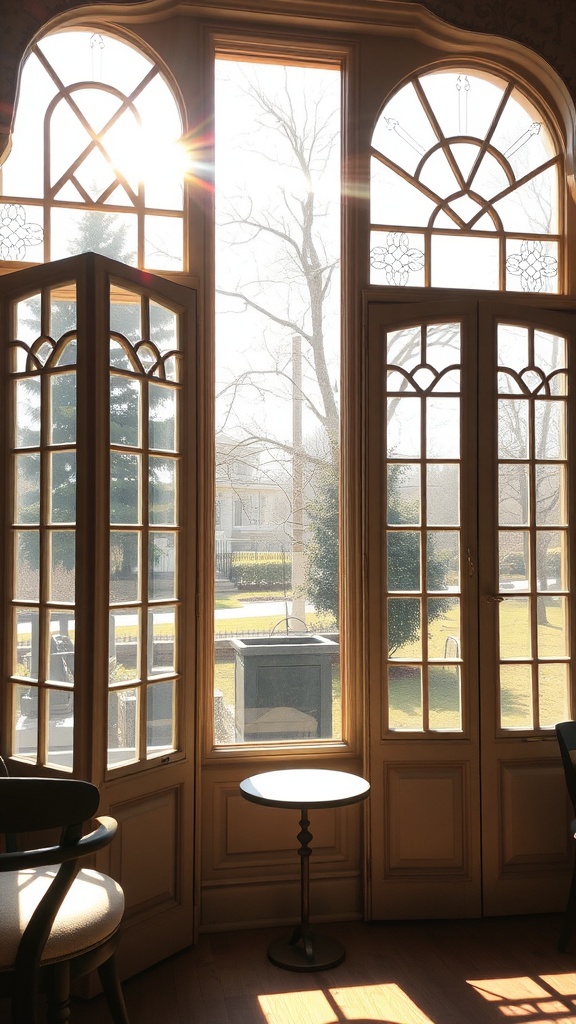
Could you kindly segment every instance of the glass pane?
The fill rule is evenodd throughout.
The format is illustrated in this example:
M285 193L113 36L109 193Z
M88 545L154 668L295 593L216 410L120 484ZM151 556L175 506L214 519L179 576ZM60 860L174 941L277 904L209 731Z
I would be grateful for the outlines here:
M72 609L51 610L49 619L50 637L49 663L46 676L51 681L59 681L71 684L74 682L74 642L75 628L74 613Z
M41 302L40 295L33 295L15 304L16 337L27 345L33 344L39 334L38 326L40 322ZM27 352L19 346L12 354L16 364L11 368L23 373L26 367Z
M150 334L150 338L162 353L179 349L178 323L178 317L173 311L162 305L150 301L149 306Z
M74 282L70 282L60 287L52 290L50 294L50 334L55 340L59 340L65 332L73 331L77 325L76 286ZM70 361L71 352L69 352L66 361Z
M160 683L156 683L147 687L147 757L157 756L166 751L174 749L175 703L175 684L173 680Z
M567 612L567 598L559 596L537 596L538 649L538 657L543 658L551 658L566 657L568 653Z
M444 531L429 531L427 542L427 592L460 590L459 535L457 531Z
M551 464L535 465L536 511L536 525L567 526L567 514L566 503L567 499L566 466Z
M90 250L110 256L110 213L85 209L51 208L51 247L50 260L56 260ZM123 252L118 252L118 245L112 241L112 247L116 250L113 254L115 258L121 258L123 262L134 265L137 251L137 219L135 215L118 211L115 216L114 230L117 238L121 236ZM93 187L93 182L87 181L88 185Z
M138 294L117 286L112 286L110 293L110 333L118 334L129 341L134 342L142 339L141 309L141 298ZM113 347L116 355L112 365L120 367L123 363L118 360L123 349L119 346L114 345L111 340L111 351Z
M497 239L454 235L434 235L432 239L432 260L431 283L433 287L460 287L465 288L499 290L499 247Z
M74 337L69 337L63 345L59 345L58 355L54 358L54 366L67 366L76 364L77 360L77 339Z
M149 601L176 598L176 535L172 533L154 532L149 533L149 566L148 595Z
M14 535L15 547L14 596L15 600L34 601L39 601L39 531L16 531Z
M136 524L140 522L140 456L122 453L111 451L110 456L110 524Z
M437 371L441 371L451 366L459 366L461 355L460 334L461 328L459 323L429 324L426 329L426 354L425 361ZM447 375L443 375L441 379L441 386L444 390Z
M530 589L530 536L529 531L508 531L500 530L499 535L499 590L527 591Z
M138 447L140 443L140 400L141 386L139 381L130 380L112 372L110 376L110 444L134 447Z
M420 457L420 429L421 401L416 395L405 398L388 398L387 438L387 457L396 459Z
M440 458L445 459L458 458L460 454L460 402L458 398L444 398L433 396L426 399L426 414L427 418L426 431L426 458Z
M215 66L216 146L216 273L219 283L216 314L216 542L217 602L214 613L216 634L233 633L235 639L266 634L277 625L298 642L304 630L333 640L319 701L309 701L301 680L294 683L299 695L262 703L260 713L248 723L238 711L233 679L238 657L229 639L217 640L215 672L217 736L230 735L230 721L237 739L250 734L261 739L304 740L318 736L332 737L340 727L339 626L339 520L340 288L341 74L337 67L221 60ZM249 552L261 554L265 568L258 587L264 601L254 607L251 587L240 585L234 595L241 615L230 618L229 591L236 559ZM292 244L301 237L301 212L308 209L307 236L323 260L311 279L306 249ZM247 231L244 210L263 228ZM277 711L280 706L292 709L283 723ZM285 231L269 230L273 223L283 222ZM314 456L307 439L314 437Z
M110 691L108 697L108 768L119 765L137 760L137 726L139 715L139 691L134 688Z
M529 409L528 400L518 399L500 399L498 403L498 458L503 459L526 459L529 455L528 417Z
M514 324L504 324L500 323L497 327L497 361L499 366L509 368L519 373L529 364L528 329Z
M109 599L112 604L124 603L139 600L140 594L140 538L138 533L123 531L111 531L110 538L110 590Z
M398 659L413 658L421 658L422 653L421 642L421 601L417 598L391 598L387 600L388 618L388 654L390 658Z
M140 677L141 646L140 641L140 614L138 609L126 607L122 609L115 609L109 613L109 683L112 685Z
M149 456L149 521L151 525L176 525L176 513L177 503L176 482L177 478L176 473L177 464L174 459L162 458L154 456Z
M38 525L40 521L40 454L15 455L15 523Z
M567 369L567 345L564 337L539 330L534 330L534 364L539 367L547 377L557 371ZM559 396L567 393L567 379L565 373L553 377L553 388L552 393Z
M506 240L506 290L530 292L558 293L558 243L547 239L528 238L523 240L515 238ZM514 207L513 200L521 198L519 192L510 197L506 206L497 203L498 213L504 213L507 218L507 228L511 229L514 219L510 214ZM520 230L525 230L524 224L519 224Z
M528 465L519 463L501 463L498 468L499 477L498 484L498 523L503 526L522 526L529 525L529 513L530 491L529 484L530 478Z
M532 685L531 666L527 664L517 665L500 665L500 703L501 709L500 720L502 729L532 729L534 725L532 707Z
M162 608L154 609L149 611L148 626L148 676L172 673L175 669L176 631L176 610L174 606L162 606Z
M76 518L76 452L72 451L52 452L50 456L51 476L50 521L54 523L74 523Z
M421 668L416 666L407 666L391 665L389 669L388 681L389 729L399 731L406 730L421 731L423 727L423 701Z
M565 459L565 446L566 432L565 417L566 407L564 401L544 400L536 400L535 405L535 457L539 459Z
M15 641L12 646L12 675L29 678L34 681L38 681L38 644L39 640L38 627L38 609L18 607L14 612Z
M419 226L428 222L435 209L435 204L431 199L380 161L372 157L371 164L371 173L370 196L371 201L370 220L375 225L393 225L398 222L399 210L402 209L402 223L406 226Z
M40 381L38 377L20 380L14 381L15 393L14 405L15 427L15 447L20 448L40 446L40 406L41 400Z
M144 264L147 269L158 270L179 271L183 270L183 224L180 217L145 216L145 245Z
M460 519L460 507L459 468L458 464L441 464L437 463L427 465L427 506L426 521L429 526L458 526Z
M387 364L398 366L410 373L422 362L422 327L418 325L413 327L404 328L400 330L387 332L386 337L386 358Z
M502 659L515 659L531 657L530 604L530 598L510 598L505 599L499 606L500 632L500 655Z
M47 764L71 770L73 765L74 696L71 690L55 690L48 691L47 751Z
M387 535L388 565L388 591L421 591L421 574L420 533L415 531L389 531Z
M388 481L387 492L387 521L389 525L419 525L421 521L420 494L420 466L415 464L408 464L404 465L395 463L387 466Z
M59 602L73 603L75 599L75 543L76 539L74 531L51 531L49 535L50 551L50 561L51 569L49 583L49 600Z
M18 684L14 686L14 707L13 722L14 734L13 739L15 756L36 762L38 753L38 723L37 704L38 694L35 688Z
M552 729L557 722L564 721L571 718L570 711L569 669L568 664L540 664L538 668L538 683L539 693L540 727Z
M149 384L149 447L156 450L175 451L176 447L176 393L173 389L154 384Z
M422 287L425 283L424 267L425 239L423 234L401 231L370 231L370 283L377 285L404 286Z
M566 590L568 585L567 534L563 531L538 531L536 535L537 587L539 591L549 591Z
M461 692L460 683L460 670L458 666L431 666L429 670L429 728L435 731L459 731L462 727Z
M429 597L428 602L428 655L430 659L454 660L462 657L460 638L460 598L451 597L435 598Z
M51 444L73 444L76 440L76 373L71 372L50 376L51 420Z

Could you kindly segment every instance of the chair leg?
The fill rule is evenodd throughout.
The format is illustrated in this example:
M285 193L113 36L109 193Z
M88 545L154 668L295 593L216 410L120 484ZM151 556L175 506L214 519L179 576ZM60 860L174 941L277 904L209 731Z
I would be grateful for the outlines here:
M576 856L575 859L568 901L561 929L558 946L560 951L565 952L569 952L570 943L573 926L576 918Z
M68 960L54 965L47 971L46 980L47 1010L47 1024L68 1024L71 1018L70 1005L70 965Z
M98 967L98 973L102 986L114 1024L129 1024L129 1021L122 990L118 975L114 956L112 956Z
M30 978L30 982L25 991L21 991L17 990L12 997L11 1016L11 1020L12 1024L37 1024L37 1006L38 996L37 987Z

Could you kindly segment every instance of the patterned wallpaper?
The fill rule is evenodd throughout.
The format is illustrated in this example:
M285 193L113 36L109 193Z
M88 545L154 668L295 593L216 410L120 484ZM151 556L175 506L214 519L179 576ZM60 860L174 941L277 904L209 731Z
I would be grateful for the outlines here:
M457 27L491 33L513 39L540 53L562 77L576 100L576 0L421 0L421 4L447 22ZM15 97L19 64L26 47L33 37L50 18L67 10L98 5L99 0L0 0L0 149L4 148L1 136L9 132ZM347 0L331 0L331 16L338 20L338 10L347 8ZM387 0L371 0L370 5L375 11L386 6ZM243 0L228 0L228 8L243 7ZM293 0L292 9L305 8L306 0ZM251 2L251 8L266 7L266 3ZM136 4L139 0L123 0L126 6ZM170 8L168 0L163 6ZM413 4L417 0L405 0Z

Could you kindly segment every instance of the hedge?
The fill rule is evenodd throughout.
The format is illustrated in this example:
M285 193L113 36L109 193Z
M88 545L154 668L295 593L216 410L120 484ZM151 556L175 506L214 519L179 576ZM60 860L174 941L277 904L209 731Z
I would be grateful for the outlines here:
M257 587L261 588L291 586L291 558L278 553L256 552L237 552L232 554L230 574L230 578L239 588Z

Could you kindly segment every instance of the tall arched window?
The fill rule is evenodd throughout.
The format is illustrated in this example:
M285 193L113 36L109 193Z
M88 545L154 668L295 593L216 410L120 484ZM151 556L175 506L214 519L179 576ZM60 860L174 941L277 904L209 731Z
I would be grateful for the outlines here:
M183 183L186 155L180 142L182 122L178 104L159 65L122 40L92 29L76 29L48 35L33 46L23 69L12 149L0 172L0 261L45 262L90 250L148 269L184 270Z
M530 292L560 292L564 289L561 238L562 213L559 180L561 161L559 142L543 113L515 81L463 66L424 73L403 85L386 103L377 121L372 139L370 268L372 284L459 287Z

